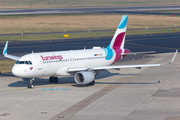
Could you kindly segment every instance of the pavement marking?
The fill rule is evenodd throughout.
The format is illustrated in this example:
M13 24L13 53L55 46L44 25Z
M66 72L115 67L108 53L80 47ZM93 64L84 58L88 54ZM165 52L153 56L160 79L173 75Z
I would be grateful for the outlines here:
M49 85L37 86L32 89L32 90L35 89L41 88L46 89L45 87L53 87L65 85L70 85L71 83L67 84L63 84L53 85ZM13 91L22 90L29 90L31 89L24 87L26 88L19 88L15 89L1 90L0 91L1 92Z
M103 96L107 94L118 87L124 84L123 83L124 81L125 83L127 79L134 78L142 77L153 76L159 75L170 74L176 73L180 72L180 71L175 72L162 73L156 74L144 75L138 76L128 77L124 77L120 78L113 82L113 84L111 83L105 87L91 95L77 103L69 108L62 112L50 119L51 120L64 120L72 116L78 112L92 103ZM119 83L120 80L122 84L118 84ZM116 84L114 83L118 83Z
M45 88L47 89L43 88L42 90L71 90L69 89L63 89L51 88Z
M128 79L132 78L145 77L150 76L163 75L168 74L179 73L180 71L177 71L175 72L162 73L156 74L144 75L129 77L125 77L122 79ZM47 89L44 87L52 87L61 86L68 85L72 85L72 83L68 83L64 84L59 84L49 85L37 86L32 89L36 89L40 88ZM25 87L25 88L10 89L6 90L0 90L0 92L16 91L17 90L29 90L29 89ZM116 81L120 80L118 79L114 82L112 83L119 83ZM110 82L109 84L111 84Z
M96 92L88 97L84 99L72 106L66 110L64 111L52 118L49 120L64 120L70 117L87 106L98 99L107 94L113 90L121 85L122 84L109 84L109 85ZM125 80L125 78L121 78L112 83L115 83L119 81L120 79L121 81Z
M179 73L180 71L177 71L175 72L162 73L156 74L144 75L138 76L128 77L122 78L125 79L135 78L142 77L152 76L163 75L168 74ZM72 85L72 83L68 83L64 84L57 84L49 85L37 86L32 89L36 89L40 88L47 89L44 87L53 87L60 86L64 85L62 86L67 85ZM21 90L29 90L29 89L25 87L25 88L10 89L6 90L0 90L0 92L14 91ZM120 79L118 79L114 82L112 83L119 83L116 81ZM109 84L111 84L110 82Z

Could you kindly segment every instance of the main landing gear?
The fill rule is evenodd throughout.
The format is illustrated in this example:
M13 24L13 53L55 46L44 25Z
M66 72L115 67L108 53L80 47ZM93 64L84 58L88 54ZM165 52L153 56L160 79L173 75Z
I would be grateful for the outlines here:
M92 83L87 84L87 86L93 86L95 83L95 81L90 82Z
M29 85L28 83L28 88L33 88L34 86L33 87L33 82L35 78L30 78Z
M49 78L49 82L52 83L58 83L58 77L55 77L53 76Z

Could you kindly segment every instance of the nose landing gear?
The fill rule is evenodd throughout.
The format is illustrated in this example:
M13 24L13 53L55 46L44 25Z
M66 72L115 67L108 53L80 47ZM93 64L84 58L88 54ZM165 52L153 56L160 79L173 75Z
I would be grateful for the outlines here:
M49 82L52 83L58 83L58 77L55 77L53 76L49 78ZM33 88L34 87L33 82L35 79L36 78L31 78L29 79L29 83L27 87L28 88Z
M31 78L28 85L28 88L33 88L34 86L33 87L33 82L35 78Z

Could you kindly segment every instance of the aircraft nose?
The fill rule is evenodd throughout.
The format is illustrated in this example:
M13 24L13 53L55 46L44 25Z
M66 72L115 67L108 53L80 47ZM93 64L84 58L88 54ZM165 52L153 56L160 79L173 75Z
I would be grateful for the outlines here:
M16 76L19 76L20 75L20 71L19 71L17 66L15 64L12 69L12 74Z

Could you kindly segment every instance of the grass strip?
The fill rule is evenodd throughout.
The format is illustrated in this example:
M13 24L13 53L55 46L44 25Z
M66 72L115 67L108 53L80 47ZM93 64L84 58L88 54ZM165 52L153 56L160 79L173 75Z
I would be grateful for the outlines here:
M91 31L96 30L115 30L120 21L120 20L122 16L121 14L86 14L88 15L82 14L71 14L67 15L65 14L63 15L58 14L54 15L32 15L12 16L0 16L0 24L1 28L0 30L0 34L4 34L23 33L32 33L53 32L63 32L68 31L66 32L75 31L87 31L87 33L90 29ZM173 17L169 15L170 16L156 15L129 15L128 25L128 29L136 29L157 28L162 28L175 27L175 26L179 27L180 25L180 17L178 16Z
M26 41L43 40L51 40L64 39L68 39L66 38L64 36L64 34L45 34L41 35L27 35L21 36L23 35L13 36L0 36L0 42L11 41ZM96 37L100 37L113 36L114 34L114 32L90 32L85 33L71 33L67 35L69 35L68 40L70 38L79 38ZM177 29L177 31L174 31L174 29L156 29L158 30L154 29L156 30L141 30L131 31L127 31L127 35L132 35L149 34L165 33L169 33L180 32L180 29Z
M3 73L7 72L11 72L11 70L16 61L14 60L0 60L0 72Z

